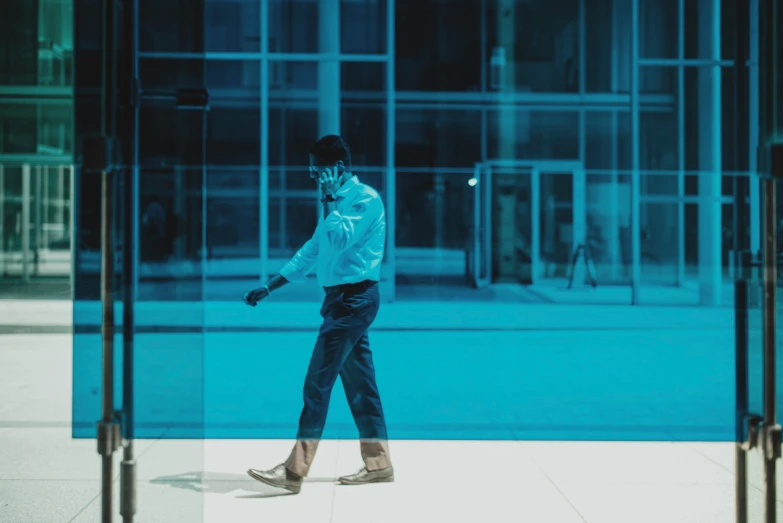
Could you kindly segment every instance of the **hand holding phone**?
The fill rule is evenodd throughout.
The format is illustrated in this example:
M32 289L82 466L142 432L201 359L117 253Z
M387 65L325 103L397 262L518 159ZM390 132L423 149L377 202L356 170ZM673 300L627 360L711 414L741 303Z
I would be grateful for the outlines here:
M335 164L334 167L323 170L319 175L318 180L322 197L328 195L335 195L340 186L340 181L342 174L339 164Z

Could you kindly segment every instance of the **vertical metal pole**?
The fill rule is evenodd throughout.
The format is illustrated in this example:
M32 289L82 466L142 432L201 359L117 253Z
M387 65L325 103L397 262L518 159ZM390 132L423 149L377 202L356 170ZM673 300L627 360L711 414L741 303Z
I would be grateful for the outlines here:
M102 314L102 414L98 429L98 448L102 461L102 523L111 523L113 516L113 455L118 446L120 437L113 407L114 393L114 336L115 324L114 301L114 262L113 213L114 177L111 153L107 145L113 129L113 112L116 108L115 97L115 71L115 0L104 0L101 4L103 17L101 113L102 141L101 146L103 150L101 156L104 160L101 179L101 288Z
M21 248L22 278L25 282L29 281L30 271L29 263L30 253L30 204L31 194L30 165L25 163L22 167L22 194L21 227Z
M764 181L764 290L764 420L766 428L775 425L776 419L775 347L776 341L776 279L776 198L775 181L769 179ZM765 517L767 523L776 523L777 498L776 485L776 459L770 456L770 449L765 448Z
M129 80L130 84L131 127L129 135L130 143L130 165L125 167L125 185L123 195L124 224L123 233L123 328L123 408L125 438L120 473L120 513L124 523L132 523L137 512L136 469L136 462L134 454L134 388L135 308L138 267L138 226L139 222L138 209L139 173L139 117L140 105L138 55L138 0L129 0L130 13L125 14L126 30L130 41L131 67Z
M473 177L476 182L473 194L473 232L471 240L472 244L471 255L471 269L472 282L475 288L480 288L480 283L482 262L481 243L482 232L481 213L482 201L481 194L483 181L482 164L476 163L474 167L474 173Z
M79 207L79 203L77 189L76 170L72 164L68 169L69 198L63 201L63 205L68 202L69 239L70 257L70 279L71 297L75 302L76 296L76 278L77 260L76 229L77 221L76 212Z
M766 0L762 19L764 24L762 36L763 45L762 76L763 129L764 133L762 145L768 154L767 172L773 176L764 181L764 270L763 274L764 290L764 421L765 493L765 523L775 523L777 510L776 469L780 443L771 436L779 434L780 427L776 426L776 337L777 233L776 182L774 177L783 176L783 146L773 143L778 138L778 89L777 74L778 58L777 21L779 4L778 0Z
M630 93L631 115L632 161L631 186L631 222L632 264L631 277L632 295L631 304L637 306L640 302L639 289L640 281L641 245L640 210L640 145L639 78L639 0L631 0L631 33L632 37L631 56L631 80Z
M480 253L483 259L484 279L484 285L491 285L493 276L492 269L493 254L492 249L493 221L492 203L493 199L493 174L491 164L486 164L486 169L483 174L483 184L481 193L482 201L480 207L483 221L482 226L483 235Z
M481 67L481 90L482 96L481 119L480 154L480 161L485 163L488 159L488 135L488 117L486 105L486 99L488 80L488 73L487 69L488 58L487 35L487 0L482 0L481 5L481 54L482 58Z
M200 296L202 303L202 322L205 322L206 308L205 304L208 279L208 272L211 249L210 249L208 229L209 210L209 191L207 161L207 129L208 123L207 112L210 108L208 103L200 112L201 119L200 124L200 139L199 144L200 148L199 167L201 178L201 247L199 274L200 278ZM202 58L201 83L205 92L209 92L208 70L210 63L205 53ZM206 0L200 1L196 5L200 11L200 31L205 31L206 13ZM204 365L204 346L202 341L202 365ZM201 48L206 52L206 44L202 41ZM202 386L201 393L201 400L204 401L204 391ZM202 413L204 412L202 403ZM202 416L202 424L204 419Z
M260 96L261 100L260 157L259 210L259 240L260 274L261 282L266 281L269 275L269 71L269 24L268 20L269 0L261 0L260 11L261 58L260 65Z
M396 121L395 64L396 58L395 45L395 0L386 0L387 9L386 16L387 29L386 58L386 102L387 106L386 129L386 175L385 180L387 231L387 265L389 269L388 300L394 302L396 291L396 177L395 163Z
M738 270L737 279L735 283L735 304L736 390L735 495L735 515L736 523L748 523L748 470L747 453L743 445L747 437L745 421L749 409L748 388L748 269L745 265L746 256L742 254L748 246L747 240L744 236L748 219L748 204L745 200L752 185L758 183L754 175L749 175L742 180L737 178L740 173L735 173L734 185L735 189L734 219L735 229L735 265ZM753 12L746 2L738 2L735 23L737 35L735 45L734 127L735 171L741 171L749 164L751 155L747 154L749 143L744 134L753 132L752 118L750 114L751 105L748 88L749 70L745 58L751 56L748 47L751 40L745 32L750 29L748 15ZM752 237L753 221L750 217ZM747 112L748 116L743 116L743 112ZM753 208L752 201L749 208Z
M65 182L66 184L65 175L66 166L59 165L57 169L56 196L56 203L54 221L57 224L65 227Z
M584 105L584 96L586 92L586 40L586 0L579 0L579 4L578 8L579 12L578 25L578 85L579 93L582 98L580 101L580 116L582 119L582 125L584 125L584 118L585 114ZM580 160L584 163L584 158L580 156ZM584 133L584 127L582 127L580 132ZM580 138L584 139L584 134Z
M481 59L480 78L481 84L480 91L482 95L486 95L487 89L487 66L488 62L486 29L487 23L487 0L481 0L480 25L480 39ZM482 114L485 114L485 112L482 107ZM483 162L486 158L482 157ZM482 96L482 102L484 97Z
M531 213L532 217L531 224L531 262L532 284L539 284L539 277L542 273L541 268L541 222L540 217L541 213L540 204L541 200L540 191L540 178L541 174L539 168L534 166L531 172Z
M733 169L735 173L732 180L734 203L732 207L734 236L732 258L735 267L741 268L743 259L742 253L749 248L747 229L748 219L748 202L750 179L744 174L748 168L748 80L748 61L749 57L748 48L749 40L748 36L749 20L748 2L737 2L734 12L734 23L736 35L734 46L734 85L733 108L734 123L732 140L734 151L734 164Z
M572 170L572 178L573 182L572 189L572 228L573 232L571 252L575 252L579 245L587 243L587 237L588 233L586 220L587 216L586 201L586 174L584 169Z
M684 66L680 63L677 67L677 122L678 160L677 193L678 197L677 212L677 266L676 281L678 286L684 285L685 281L685 206L684 201L685 191L685 81ZM677 4L678 14L677 37L678 52L677 56L680 61L685 59L685 40L684 36L685 30L685 0L678 0Z
M579 159L583 166L586 165L586 114L584 102L586 91L586 0L579 0L578 47L578 86L580 98L579 123L578 135ZM572 209L573 230L581 233L573 236L579 236L577 245L582 242L586 242L589 231L587 231L587 209L586 205L587 197L587 176L584 169L573 172L573 194L574 198Z
M579 94L581 98L580 102L578 139L579 159L583 166L580 170L572 171L572 229L573 233L572 244L572 252L576 252L578 245L582 243L587 244L589 232L587 225L587 175L584 168L586 161L586 113L584 103L586 91L586 13L585 0L579 0L578 49L578 84Z
M735 486L735 515L736 523L747 523L748 506L747 491L747 451L742 447L746 439L745 420L748 410L748 283L745 278L746 273L741 272L735 284L735 385L735 467L736 471Z
M5 235L5 196L4 191L5 185L4 166L0 164L0 280L5 276L5 246L7 239Z
M101 420L105 426L111 426L114 420L114 410L113 406L114 388L113 378L114 364L114 329L115 324L113 287L114 269L112 218L113 173L108 169L103 171L101 197L101 272L102 328L102 416ZM112 521L113 448L111 452L107 452L102 455L102 522L107 523ZM112 436L105 434L106 440L114 440Z
M32 244L33 276L39 276L40 268L40 261L42 230L42 172L45 168L39 165L35 167L34 188L34 197L31 202L33 210L32 223L32 236L34 240Z
M620 271L621 259L620 230L620 206L619 202L620 194L620 188L618 171L619 155L619 116L616 110L611 111L611 170L610 201L610 226L607 237L610 265L610 272L612 280L616 280ZM619 55L618 50L618 33L620 29L620 18L618 14L618 0L613 0L611 11L611 36L612 40L611 55L611 69L610 89L613 94L619 92L618 79Z
M39 252L45 249L48 250L50 243L49 233L45 226L51 222L49 210L51 200L50 197L50 170L49 166L42 166L42 176L41 183L42 187L41 192L41 197L39 205L41 214L40 227L41 240L37 247Z
M280 240L280 246L284 249L288 248L287 205L288 200L287 189L287 177L288 173L286 161L280 166L279 191L280 196L278 207L279 219L278 232ZM285 159L286 156L285 154L287 145L285 126L288 111L286 107L282 106L279 110L281 114L280 119L279 135L280 145L280 157ZM317 205L320 214L322 217L322 208Z
M748 87L748 166L750 174L749 179L749 200L750 214L749 219L750 241L750 250L754 255L761 250L761 208L760 185L759 179L755 176L758 171L758 158L760 125L759 118L759 0L749 0L749 54Z

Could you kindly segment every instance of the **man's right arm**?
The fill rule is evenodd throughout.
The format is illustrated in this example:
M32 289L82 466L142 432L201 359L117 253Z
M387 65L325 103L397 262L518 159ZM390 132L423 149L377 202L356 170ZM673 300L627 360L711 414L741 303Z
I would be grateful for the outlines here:
M315 235L293 256L291 260L284 265L279 274L272 275L262 287L257 288L245 295L244 300L248 305L255 306L257 302L266 299L271 293L289 283L290 282L299 282L304 281L309 273L317 262L318 254L318 241Z
M319 248L317 234L310 239L304 245L282 268L278 276L289 282L301 282L305 280L317 262ZM270 290L274 290L270 283Z

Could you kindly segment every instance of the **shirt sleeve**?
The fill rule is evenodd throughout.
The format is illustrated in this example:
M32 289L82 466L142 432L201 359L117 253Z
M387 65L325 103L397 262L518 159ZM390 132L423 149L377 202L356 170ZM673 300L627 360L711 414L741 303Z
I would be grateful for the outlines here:
M325 219L321 226L325 239L333 249L342 253L356 243L378 219L382 218L384 211L382 201L376 194L363 194L353 202L349 208L341 212L335 210Z
M303 282L316 264L319 250L318 239L315 235L302 246L299 250L283 267L280 271L280 275L289 281L294 283Z

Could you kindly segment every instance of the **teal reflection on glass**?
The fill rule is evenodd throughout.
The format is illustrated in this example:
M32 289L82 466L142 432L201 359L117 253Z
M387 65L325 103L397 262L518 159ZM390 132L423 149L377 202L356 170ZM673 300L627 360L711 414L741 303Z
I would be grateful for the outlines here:
M578 306L508 306L410 302L384 305L369 336L390 439L709 441L734 441L734 355L733 314L732 308L694 308ZM134 362L134 426L136 438L295 438L302 403L302 386L318 328L318 303L271 303L252 309L239 303L138 303ZM100 414L100 337L94 312L92 326L77 326L77 331L94 330L74 337L74 437L93 437ZM324 439L358 437L339 379L332 393Z

